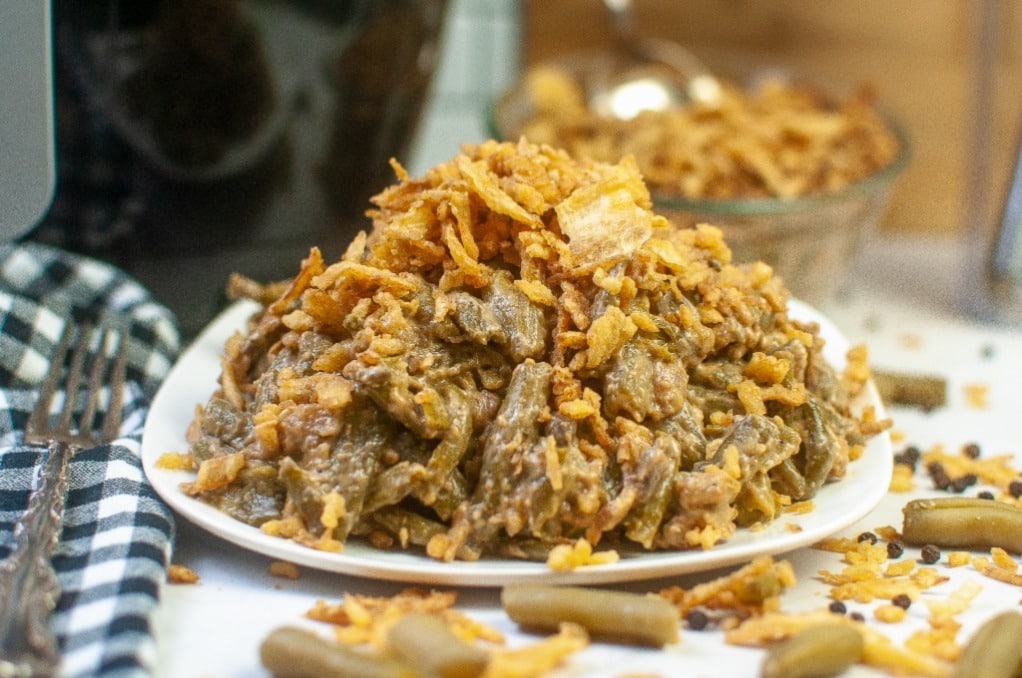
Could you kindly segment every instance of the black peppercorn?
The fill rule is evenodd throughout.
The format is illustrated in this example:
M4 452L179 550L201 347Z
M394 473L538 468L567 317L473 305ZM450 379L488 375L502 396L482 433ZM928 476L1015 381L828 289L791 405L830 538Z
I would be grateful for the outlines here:
M932 544L927 544L921 548L921 559L923 563L932 564L936 563L940 558L940 551L938 547Z
M902 593L895 596L891 601L894 606L900 607L907 610L911 605L912 601L910 597L906 594Z
M902 543L898 541L891 541L887 543L887 554L889 559L897 559L903 554L904 550Z
M686 614L685 619L687 627L692 630L699 631L705 629L709 622L708 616L703 612L699 610L691 610Z
M978 444L973 442L965 445L962 449L962 454L970 459L976 459L980 457L981 452L980 448Z
M895 463L905 465L911 467L915 472L921 453L918 447L910 445L901 452L896 454L894 458Z
M871 532L868 531L860 533L857 537L857 541L861 543L867 541L871 544L876 544L878 540L877 535Z
M830 612L843 615L847 612L847 608L845 604L841 601L834 601L829 604L828 608Z

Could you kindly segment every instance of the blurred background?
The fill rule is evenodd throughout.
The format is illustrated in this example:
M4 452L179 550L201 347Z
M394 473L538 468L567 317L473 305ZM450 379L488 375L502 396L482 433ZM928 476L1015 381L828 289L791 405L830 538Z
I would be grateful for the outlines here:
M1022 4L1008 0L942 0L933 3L904 0L701 0L634 0L637 28L643 34L674 39L686 45L710 66L736 53L791 66L821 82L868 83L876 87L880 106L904 124L913 156L899 183L884 223L884 229L949 235L972 229L976 222L987 222L999 205L1014 158L1022 117L1018 92L1022 91L1022 45L1014 37L1022 26ZM528 0L523 3L523 63L533 63L570 49L611 42L612 27L600 2L589 0Z
M178 314L186 336L200 329L224 303L222 285L231 270L265 281L290 276L311 245L320 245L328 258L338 255L355 231L366 227L367 198L393 179L386 159L396 157L413 175L453 156L461 144L481 141L492 135L486 120L491 103L529 66L572 50L610 44L613 26L601 0L186 0L140 4L123 0L54 0L53 9L58 188L52 206L28 237L110 259L134 274ZM633 0L638 33L680 41L710 67L737 54L796 70L822 82L873 85L880 107L902 123L912 151L882 222L882 233L960 240L973 250L984 250L1003 204L1022 120L1022 47L1014 37L1022 26L1022 4L1008 0L684 0ZM198 129L182 121L201 121L223 137L143 139L137 129ZM127 107L111 106L111 94L126 88L132 91ZM243 130L257 142L244 147L231 131ZM223 158L203 158L204 149L223 145ZM176 158L159 154L160 143L180 150Z

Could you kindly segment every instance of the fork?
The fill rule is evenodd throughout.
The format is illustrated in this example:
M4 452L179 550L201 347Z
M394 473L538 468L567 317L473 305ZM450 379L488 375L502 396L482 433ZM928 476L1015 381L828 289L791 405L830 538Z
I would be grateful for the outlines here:
M56 640L48 626L48 618L60 594L59 580L49 560L59 538L68 483L67 472L69 460L77 449L97 446L115 440L121 419L127 355L126 331L104 326L95 331L89 326L80 327L76 340L74 324L69 320L56 348L33 410L29 416L24 437L25 443L47 445L47 456L25 512L14 529L15 549L0 565L0 678L51 676L59 670L60 660ZM55 421L50 415L69 351L70 358L63 387L63 403ZM87 358L90 353L87 384L77 427L73 425L73 414L78 401ZM101 411L101 395L105 385L108 391L105 413L98 428L93 423Z

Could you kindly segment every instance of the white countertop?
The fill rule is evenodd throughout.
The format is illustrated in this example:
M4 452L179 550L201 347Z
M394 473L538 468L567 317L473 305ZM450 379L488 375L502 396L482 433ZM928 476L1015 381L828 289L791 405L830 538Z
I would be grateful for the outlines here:
M887 412L894 420L895 452L910 442L924 448L939 443L952 451L969 442L979 443L984 455L1014 453L1022 460L1022 443L1014 426L1022 398L1022 331L979 323L961 311L966 307L970 282L961 274L970 264L953 242L902 241L880 240L865 255L857 277L844 297L822 309L852 342L866 341L874 366L943 376L948 380L947 407L926 414L918 409L892 408ZM406 585L373 581L304 569L296 581L268 575L270 559L238 548L180 520L173 560L193 569L202 578L197 585L167 585L156 626L160 675L178 678L267 676L258 661L258 644L271 629L284 624L302 624L325 630L302 617L316 600L339 601L346 591L390 596ZM719 631L683 631L680 643L660 651L594 643L552 675L557 677L647 675L758 676L762 651L725 645ZM950 568L939 566L951 579L924 595L939 596L954 590L964 578L979 578L984 589L959 618L963 625L960 641L996 610L1019 607L1022 589L985 579L970 567ZM785 612L826 607L826 587L814 577L820 569L840 570L840 555L807 548L777 557L791 561L799 582L780 599ZM496 589L460 589L458 608L505 633L511 645L536 639L520 633L500 609ZM901 528L901 508L912 495L935 494L919 470L916 494L888 494L877 508L842 534L852 535L886 525ZM872 624L897 642L926 624L926 606L914 604L901 624ZM623 585L629 590L654 591L675 584L686 587L721 573L717 572ZM964 394L969 385L987 386L986 406L978 409ZM860 665L845 674L849 676L884 675ZM874 604L856 606L869 620ZM918 556L908 548L903 558Z

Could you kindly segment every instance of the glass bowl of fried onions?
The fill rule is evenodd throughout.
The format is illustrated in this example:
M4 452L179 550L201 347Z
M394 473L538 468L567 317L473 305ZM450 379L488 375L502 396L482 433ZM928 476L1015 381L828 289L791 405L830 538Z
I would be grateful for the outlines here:
M796 296L816 305L833 298L846 280L862 244L877 231L888 205L894 183L907 163L908 145L898 124L877 109L874 93L866 87L825 89L780 70L762 71L753 76L721 76L722 90L718 99L667 111L646 111L627 121L598 116L587 104L586 64L600 55L595 53L574 54L532 66L490 108L490 125L494 137L513 141L521 137L565 150L574 157L613 163L631 154L652 193L655 210L681 229L708 222L721 227L737 261L767 262Z

